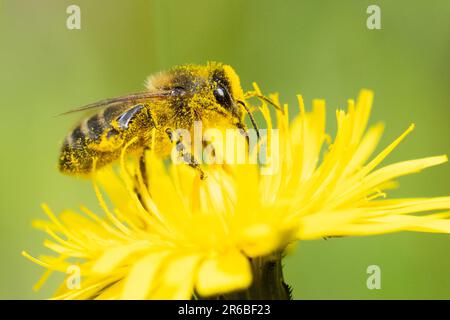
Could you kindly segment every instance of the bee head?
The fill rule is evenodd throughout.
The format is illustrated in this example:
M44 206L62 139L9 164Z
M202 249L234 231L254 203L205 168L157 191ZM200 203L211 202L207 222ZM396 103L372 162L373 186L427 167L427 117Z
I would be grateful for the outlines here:
M211 64L211 68L210 81L213 95L218 105L222 108L229 112L233 120L233 124L239 128L246 131L246 127L243 121L245 113L247 113L256 132L258 139L260 138L259 131L255 119L246 105L244 93L241 86L239 77L231 66L219 64Z
M210 89L217 104L228 112L234 117L236 121L241 122L243 118L243 110L242 106L245 106L245 100L243 91L240 82L240 80L234 69L230 66L226 65L211 63L210 66L209 79Z

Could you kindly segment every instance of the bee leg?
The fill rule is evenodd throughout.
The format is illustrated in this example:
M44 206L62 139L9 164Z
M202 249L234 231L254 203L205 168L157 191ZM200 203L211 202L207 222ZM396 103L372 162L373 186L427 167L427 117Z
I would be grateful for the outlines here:
M200 175L200 179L202 180L206 179L207 176L205 172L201 169L199 164L197 160L195 158L193 154L186 150L186 149L180 138L175 137L175 136L172 129L168 128L165 131L172 143L175 143L176 150L177 150L179 154L188 165L198 171Z
M203 140L202 143L203 150L204 150L208 147L210 147L212 149L211 151L211 155L216 161L216 154L217 156L216 150L212 144L210 140Z
M241 122L240 122L236 125L239 130L239 133L246 138L246 142L248 147L250 147L250 143L249 136L247 131L247 127Z
M147 177L147 173L145 159L145 154L148 148L145 148L139 156L138 167L139 172L135 173L134 187L134 191L139 201L144 208L148 210L146 204L143 200L143 196L141 190L142 183L144 185L147 190L148 194L150 194Z
M198 171L200 175L200 179L202 180L206 179L207 176L205 172L201 169L199 164L198 162L193 155L189 152L184 151L182 155L185 162L191 167L197 170L199 170Z
M143 184L147 189L150 194L150 192L148 182L147 168L146 165L146 152L151 149L147 145L142 151L139 158L139 169ZM157 128L157 124L148 104L144 104L145 108L146 106L147 115L151 125L151 128Z
M144 184L147 188L148 189L147 171L146 164L146 153L149 149L147 146L142 152L139 158L139 168L142 179Z
M259 148L261 147L259 143L260 143L261 139L259 132L259 130L255 131L257 132L257 140L256 145L253 145L250 140L250 135L249 131L247 127L244 123L240 122L236 124L237 129L238 127L239 132L246 140L247 149L247 153L249 157L253 149L251 148ZM259 157L257 157L257 161L259 161ZM257 129L256 125L254 127Z

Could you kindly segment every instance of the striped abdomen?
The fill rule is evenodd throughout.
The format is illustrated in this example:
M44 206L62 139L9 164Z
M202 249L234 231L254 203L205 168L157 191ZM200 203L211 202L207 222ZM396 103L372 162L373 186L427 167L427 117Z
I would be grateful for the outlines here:
M61 150L59 162L59 168L61 172L71 174L86 174L91 172L94 167L99 168L117 159L120 154L120 147L123 143L124 137L124 133L128 130L129 126L136 116L144 110L144 106L140 104L133 107L125 106L111 106L96 114L82 121L65 139Z

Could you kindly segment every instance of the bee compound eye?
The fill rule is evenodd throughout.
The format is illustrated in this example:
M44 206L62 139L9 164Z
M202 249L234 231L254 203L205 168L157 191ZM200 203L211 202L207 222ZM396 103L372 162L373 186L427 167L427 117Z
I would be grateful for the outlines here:
M231 99L228 93L223 87L219 86L213 91L213 93L215 98L218 103L223 106L229 106L231 103Z

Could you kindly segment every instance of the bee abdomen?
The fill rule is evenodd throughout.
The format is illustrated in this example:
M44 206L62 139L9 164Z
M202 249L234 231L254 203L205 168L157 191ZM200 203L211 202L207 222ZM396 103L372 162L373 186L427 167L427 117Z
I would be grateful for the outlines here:
M100 114L96 114L90 118L86 121L86 125L85 127L91 140L96 141L100 138L105 129L109 128L109 127L104 120L102 115Z
M99 152L89 147L90 143L99 143L103 133L110 129L110 127L104 120L103 115L100 113L92 116L85 120L72 131L66 138L62 146L60 155L59 168L61 172L72 174L83 174L91 172L93 168L95 158L104 158L99 156Z
M81 147L77 144L69 144L66 139L62 147L60 155L59 164L59 170L64 173L71 174L85 174L89 173L92 169L94 163L95 155L94 151L86 147Z
M72 131L66 138L63 144L60 155L59 168L61 172L69 174L89 174L94 168L99 168L117 159L120 153L119 149L125 138L121 134L127 132L132 122L136 119L138 114L145 108L140 104L130 108L125 108L109 107L85 120ZM117 126L112 126L114 121ZM133 130L133 134L137 134Z

